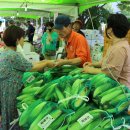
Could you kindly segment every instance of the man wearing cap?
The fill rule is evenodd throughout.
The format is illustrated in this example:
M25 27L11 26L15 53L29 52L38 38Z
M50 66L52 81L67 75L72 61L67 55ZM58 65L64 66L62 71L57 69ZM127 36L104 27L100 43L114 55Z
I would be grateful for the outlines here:
M81 67L85 62L91 62L90 51L87 40L83 36L72 30L71 25L71 21L69 17L64 15L60 15L56 18L55 22L55 26L54 26L56 30L60 37L64 39L66 43L66 47L65 48L67 55L65 59L61 59L57 60L56 66L67 65L77 65Z
M80 30L83 25L84 24L80 21L82 20L76 20L73 24L72 26L73 30L82 35L85 37L85 34Z

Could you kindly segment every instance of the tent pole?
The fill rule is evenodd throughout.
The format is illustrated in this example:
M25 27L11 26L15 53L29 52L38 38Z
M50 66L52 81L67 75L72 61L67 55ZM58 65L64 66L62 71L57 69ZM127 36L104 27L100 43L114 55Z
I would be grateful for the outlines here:
M41 28L43 24L43 17L39 18L41 19Z
M58 16L58 12L55 12L54 15L54 22L57 16Z
M37 32L35 33L38 33L38 19L36 19L36 28Z
M88 11L90 18L92 25L93 30L94 30L94 26L91 14L89 8Z
M77 2L75 10L75 21L79 16L79 4Z

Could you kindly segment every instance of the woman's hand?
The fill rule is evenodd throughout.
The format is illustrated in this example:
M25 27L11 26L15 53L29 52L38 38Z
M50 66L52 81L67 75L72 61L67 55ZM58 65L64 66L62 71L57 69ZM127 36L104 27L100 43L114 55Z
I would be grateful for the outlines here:
M91 62L87 62L83 64L83 68L87 66L91 67L100 68L101 68L102 61L98 62L92 63Z
M94 72L94 70L95 68L87 66L84 67L82 72L84 73L88 73L93 74Z
M83 68L87 66L92 66L94 65L90 62L86 62L83 64Z
M100 68L96 68L88 66L87 66L85 67L84 67L82 72L84 73L95 74L103 73Z

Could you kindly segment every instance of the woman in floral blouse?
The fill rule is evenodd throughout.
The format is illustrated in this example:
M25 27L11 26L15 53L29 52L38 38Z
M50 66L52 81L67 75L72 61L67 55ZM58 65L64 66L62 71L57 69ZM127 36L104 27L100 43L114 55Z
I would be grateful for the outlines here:
M23 85L22 80L23 73L27 71L40 71L45 67L52 67L53 65L54 64L50 61L41 61L37 63L33 64L28 61L21 55L17 52L16 53L16 48L19 43L22 47L23 46L24 40L24 31L20 28L14 25L7 28L4 33L3 38L5 45L6 45L4 50L2 51L0 51L0 104L2 120L2 130L9 130L10 128L10 122L11 122L18 117L18 115L16 107L16 98L19 93L21 90ZM20 130L19 126L17 126L12 130Z

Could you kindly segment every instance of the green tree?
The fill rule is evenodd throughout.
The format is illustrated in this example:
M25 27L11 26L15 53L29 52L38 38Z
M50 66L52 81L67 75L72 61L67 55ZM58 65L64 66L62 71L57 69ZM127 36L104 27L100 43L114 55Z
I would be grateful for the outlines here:
M130 1L125 1L118 3L118 6L121 11L122 15L123 13L124 15L129 16L130 8ZM130 21L129 17L128 16L129 21Z
M92 8L87 9L81 14L79 15L79 19L83 22L84 26L83 27L84 29L88 28L86 29L93 29L91 19L93 22L94 29L98 29L100 25L101 21L102 22L106 23L106 21L110 13L109 12L109 11L104 8L105 3L104 5L100 5L91 7Z
M121 1L123 2L119 2L118 5L118 6L121 11L121 12L125 12L123 11L128 12L130 11L130 1Z

